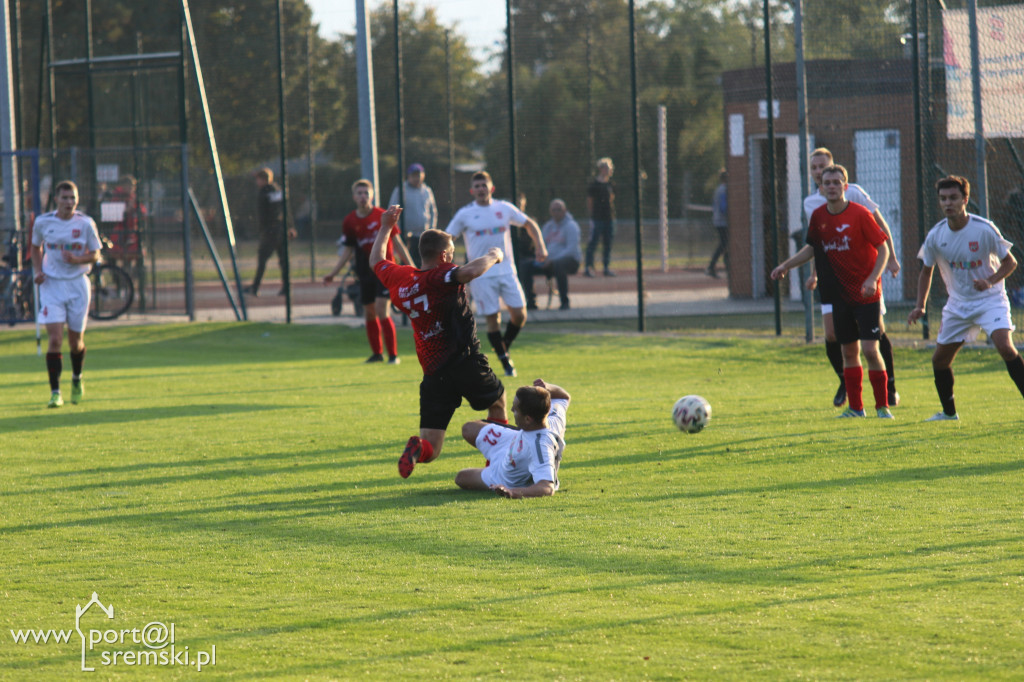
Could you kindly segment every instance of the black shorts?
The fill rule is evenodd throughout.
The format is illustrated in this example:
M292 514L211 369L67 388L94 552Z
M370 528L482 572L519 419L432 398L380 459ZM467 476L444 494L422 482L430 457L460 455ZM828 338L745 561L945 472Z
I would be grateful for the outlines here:
M373 271L357 269L357 273L360 285L360 289L361 303L365 306L373 304L377 298L385 298L389 297L389 292Z
M841 297L836 297L833 302L833 321L837 339L840 344L852 343L859 340L879 340L881 336L881 326L880 301L864 304L855 304L847 302Z
M504 393L504 386L491 369L486 358L482 353L477 352L469 355L437 374L425 375L420 385L420 428L437 429L443 430L447 428L456 410L465 398L474 410L485 410L495 403Z

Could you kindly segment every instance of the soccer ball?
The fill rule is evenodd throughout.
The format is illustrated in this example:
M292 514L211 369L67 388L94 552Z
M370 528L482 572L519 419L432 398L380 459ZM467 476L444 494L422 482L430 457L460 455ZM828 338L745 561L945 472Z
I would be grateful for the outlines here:
M688 395L678 399L673 408L673 420L679 429L687 433L696 433L700 431L710 422L712 410L710 404L703 397L696 395Z

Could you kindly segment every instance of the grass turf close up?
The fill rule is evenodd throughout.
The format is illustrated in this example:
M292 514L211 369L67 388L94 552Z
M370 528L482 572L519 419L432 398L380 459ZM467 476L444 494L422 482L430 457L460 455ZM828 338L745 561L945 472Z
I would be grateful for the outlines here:
M460 423L478 416L465 406L455 415L442 456L402 481L395 466L405 440L417 431L419 370L407 330L400 331L403 365L364 365L365 335L361 329L250 324L91 328L84 403L47 411L46 368L27 332L1 333L0 502L0 679L66 678L81 669L82 641L76 631L66 643L16 643L13 631L74 629L76 608L92 596L115 608L113 620L93 608L81 620L84 633L174 623L176 647L217 653L203 675L244 679L413 679L499 677L511 679L969 679L1019 679L1024 673L1024 539L1021 498L1024 469L1020 398L994 350L964 350L955 367L961 422L923 423L938 407L926 350L896 349L901 401L894 420L834 420L834 380L821 347L774 340L690 339L666 335L557 335L527 328L512 350L521 378L504 380L510 389L543 376L571 392L561 491L550 499L510 500L456 489L453 475L483 459L458 436ZM148 649L128 643L96 643L86 658L104 677L165 678L193 668L103 662L103 651ZM709 427L697 436L678 433L669 414L676 398L689 392L706 396L715 410Z

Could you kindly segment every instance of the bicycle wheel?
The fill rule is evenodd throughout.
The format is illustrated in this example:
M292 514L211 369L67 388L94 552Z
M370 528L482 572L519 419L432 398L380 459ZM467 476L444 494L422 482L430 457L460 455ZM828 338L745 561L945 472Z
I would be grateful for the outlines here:
M90 305L89 316L94 319L101 320L114 320L128 310L134 300L134 284L129 274L121 268L115 265L104 263L93 267L90 277L92 285L92 299Z
M8 324L12 326L18 321L17 309L15 305L15 293L14 282L11 269L4 267L0 267L0 322Z

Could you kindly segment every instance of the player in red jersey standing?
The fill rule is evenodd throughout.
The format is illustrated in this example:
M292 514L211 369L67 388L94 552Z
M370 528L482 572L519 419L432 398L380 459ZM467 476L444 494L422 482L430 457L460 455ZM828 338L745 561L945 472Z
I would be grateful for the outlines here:
M824 287L832 294L834 323L838 340L842 348L844 364L844 378L849 404L840 417L865 417L862 393L863 368L859 357L862 345L876 404L877 416L881 418L893 418L888 406L887 375L879 349L880 325L881 274L888 258L887 238L867 208L846 199L845 194L848 177L845 167L834 165L823 170L821 186L828 202L811 214L807 236L807 246L772 270L771 279L780 280L789 270L815 258L818 265L819 287Z
M379 231L384 210L372 205L374 190L370 180L360 179L353 184L352 191L357 208L345 217L343 224L343 235L338 243L341 247L337 264L324 279L324 284L330 284L354 255L356 273L360 284L361 298L364 308L367 336L372 353L366 363L383 362L383 350L386 345L390 364L399 364L395 326L390 314L390 301L387 290L374 273L369 261L370 250ZM396 246L405 263L413 263L411 257L400 237L400 229L393 227L391 238L387 243L387 257L393 260L393 248Z
M419 245L423 269L394 263L386 252L386 233L396 225L402 209L393 205L382 217L383 229L378 232L370 253L369 262L375 273L388 289L392 301L409 316L413 329L417 354L424 373L420 388L420 434L409 439L398 463L400 476L407 478L417 463L430 462L440 454L447 427L464 397L474 410L487 410L489 422L507 424L504 386L491 369L476 334L476 323L465 294L465 285L504 259L502 249L495 247L462 266L453 265L454 243L450 234L437 230L427 230L422 234Z

